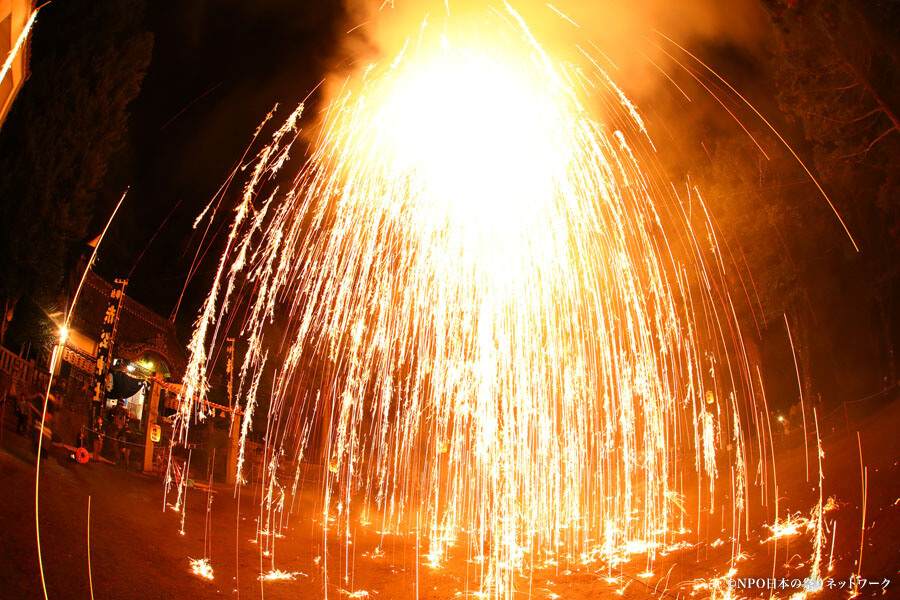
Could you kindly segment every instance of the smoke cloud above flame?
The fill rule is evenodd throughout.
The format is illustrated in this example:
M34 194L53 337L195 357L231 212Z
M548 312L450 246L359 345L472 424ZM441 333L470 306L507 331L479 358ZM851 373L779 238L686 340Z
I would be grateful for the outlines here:
M730 45L752 56L761 54L766 38L766 16L758 3L751 0L673 2L661 0L637 0L626 2L585 2L577 0L558 0L551 3L533 0L510 2L510 7L523 16L541 44L558 58L589 66L578 46L595 55L594 45L608 60L600 67L615 75L616 82L635 94L645 93L663 78L658 67L667 65L667 58L654 43L659 41L657 31L682 43ZM393 58L407 43L414 44L423 24L430 28L452 30L461 23L473 24L487 11L503 12L505 5L476 0L347 0L348 28L341 51L342 56L334 72L341 81L363 63Z

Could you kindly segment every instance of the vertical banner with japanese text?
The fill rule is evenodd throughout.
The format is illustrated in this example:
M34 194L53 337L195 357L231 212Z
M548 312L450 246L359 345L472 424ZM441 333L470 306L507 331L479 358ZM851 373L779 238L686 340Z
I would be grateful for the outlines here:
M234 358L234 348L235 338L226 338L227 357L226 368L227 386L226 390L229 407L233 410L235 409L233 401L233 380Z
M114 343L120 312L128 281L127 279L114 279L114 285L110 291L108 306L104 315L99 342L97 346L95 379L93 400L95 411L101 411L107 389L106 377L109 371L112 354L112 348Z

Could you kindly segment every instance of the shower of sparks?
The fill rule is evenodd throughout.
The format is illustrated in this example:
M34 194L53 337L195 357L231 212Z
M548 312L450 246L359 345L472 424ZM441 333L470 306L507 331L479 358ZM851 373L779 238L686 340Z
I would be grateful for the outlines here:
M430 34L427 25L391 63L370 65L329 104L311 156L286 190L274 185L297 137L303 105L294 111L252 163L213 284L192 338L175 438L185 442L190 421L204 415L210 360L236 311L247 350L238 378L242 415L238 471L262 389L268 409L260 529L261 554L272 554L286 494L276 477L279 466L319 452L324 477L322 525L349 543L353 520L361 513L383 533L414 530L423 538L425 563L437 569L457 544L478 564L480 595L510 598L517 575L566 555L616 566L638 552L651 557L685 545L684 472L711 511L717 486L728 488L735 539L739 537L747 485L744 421L755 408L750 368L720 284L724 283L713 226L682 210L681 198L646 172L639 157L652 146L637 109L606 73L556 61L540 46L519 14L507 6L493 35L494 18L476 33ZM718 579L705 584L722 592Z

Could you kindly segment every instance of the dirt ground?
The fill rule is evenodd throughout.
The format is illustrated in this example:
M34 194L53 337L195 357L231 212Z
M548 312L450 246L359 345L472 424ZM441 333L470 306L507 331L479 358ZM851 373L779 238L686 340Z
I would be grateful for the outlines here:
M230 488L217 486L207 514L208 493L194 488L187 491L184 533L180 534L182 512L164 511L162 481L103 463L75 464L62 448L54 447L40 465L40 540L47 594L50 599L91 598L111 599L302 598L403 598L442 599L474 597L479 565L454 556L440 569L429 568L414 534L380 537L371 526L352 531L352 544L342 544L330 537L326 552L321 526L317 524L316 482L309 482L296 500L283 538L276 539L275 557L261 557L259 544L254 542L259 505L254 490L244 488L239 505ZM834 496L836 507L825 515L829 527L822 564L835 583L811 598L848 598L848 577L858 571L870 582L860 590L860 597L900 598L900 401L863 418L835 420L824 428L824 497ZM732 549L726 516L702 507L687 510L685 548L657 557L648 576L646 557L639 556L611 570L599 564L560 563L524 574L517 583L517 598L708 598L713 594L702 582L727 574ZM35 458L26 439L16 434L7 420L0 441L0 481L3 485L0 548L0 598L27 599L43 597L35 533ZM750 534L739 545L746 558L739 562L737 577L802 579L810 574L811 536L805 533L771 542L762 541L770 534L762 525L775 521L774 506L748 499ZM799 437L776 441L780 511L809 515L818 498L815 448L809 447L810 481L806 481L806 463ZM862 535L860 441L866 478L866 515L861 569L858 564ZM206 580L192 573L189 558L209 557L215 578ZM261 582L258 576L273 566L294 575L292 580ZM745 589L734 591L735 598L769 598L769 590ZM797 590L777 590L773 597L788 598Z

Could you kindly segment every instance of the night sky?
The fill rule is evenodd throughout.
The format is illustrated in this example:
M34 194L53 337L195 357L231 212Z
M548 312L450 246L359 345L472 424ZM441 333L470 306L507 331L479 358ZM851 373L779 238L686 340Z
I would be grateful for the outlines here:
M108 278L125 276L134 267L129 293L165 316L175 307L200 239L192 235L192 222L238 162L256 127L277 102L282 116L304 99L319 82L335 50L338 32L344 30L346 16L338 2L299 3L263 0L250 3L236 0L182 0L149 3L147 26L155 35L153 58L140 95L132 105L130 138L112 163L99 206L95 230L99 230L122 191L130 185L130 193L102 251L98 270ZM191 286L177 318L183 338L207 289L215 261L207 259Z

